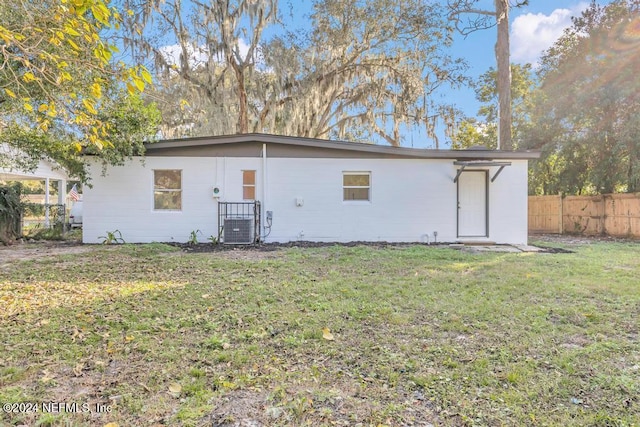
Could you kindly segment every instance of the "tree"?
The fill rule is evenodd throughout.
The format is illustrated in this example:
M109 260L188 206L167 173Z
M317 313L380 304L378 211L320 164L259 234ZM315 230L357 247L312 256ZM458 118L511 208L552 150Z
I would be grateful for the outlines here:
M640 62L640 45L637 40L637 29L640 22L640 5L637 1L617 0L604 7L592 3L554 45L543 56L540 69L541 88L537 96L536 107L532 114L534 123L528 135L529 147L543 150L544 156L538 164L542 169L552 164L558 169L553 184L546 185L570 193L609 193L617 191L640 191L640 141L636 138L640 126L640 82L630 75Z
M452 145L456 148L467 148L474 145L481 145L495 149L496 147L499 115L497 99L499 95L497 88L499 79L497 70L492 67L474 82L476 100L482 103L477 115L482 117L482 122L472 118L467 118L459 123L452 139ZM523 137L530 124L530 114L537 84L531 64L511 64L512 75L510 96L512 105L512 135L513 147L520 148L526 145Z
M512 5L506 0L495 0L495 7L492 11L476 7L480 0L448 0L450 15L460 33L466 37L472 32L497 26L497 42L495 48L495 52L497 67L497 89L499 105L499 131L497 148L505 150L513 150L512 141L511 79L509 31L509 11L511 7L520 7L528 4L528 0L518 0Z
M256 0L214 1L207 4L174 0L156 4L144 14L143 4L126 6L139 11L127 19L125 26L129 31L129 43L139 55L154 57L156 74L162 75L162 86L157 93L159 99L174 99L177 93L186 101L179 105L159 101L160 108L167 108L177 134L219 134L239 132L265 132L323 138L357 136L369 139L376 136L392 145L401 145L401 128L408 126L424 126L434 135L433 128L438 119L450 116L450 109L436 101L433 95L441 86L462 84L464 64L449 57L444 49L451 41L451 31L438 6L418 0L335 0L315 1L308 32L293 34L278 27L276 0ZM172 35L172 42L156 37L159 33ZM266 27L273 36L264 37ZM152 22L154 30L145 25Z
M19 157L1 156L0 163L4 166L33 166L42 156L62 161L73 153L77 156L84 147L102 148L111 146L109 124L101 119L100 111L109 101L103 96L112 86L122 84L127 86L130 93L141 91L152 76L142 67L131 67L113 63L112 56L116 49L101 37L103 31L117 27L121 15L104 0L75 0L71 2L60 0L28 1L0 0L0 50L2 54L0 65L0 137L11 149L11 153L20 153ZM66 140L59 139L62 134Z
M362 129L370 140L377 136L390 145L401 145L401 128L423 126L438 146L435 129L439 121L452 121L453 110L449 105L437 103L435 95L442 86L456 86L465 82L462 73L465 67L462 61L451 59L445 50L452 40L448 22L442 21L442 12L437 6L421 1L370 0L365 2L350 0L327 0L316 2L311 18L314 27L306 43L297 43L304 47L298 57L302 78L295 79L290 86L291 100L288 111L299 127L292 129L294 133L323 138L333 134L340 138L353 129Z
M101 104L97 117L109 130L108 143L99 147L94 145L83 146L81 154L72 142L78 136L65 126L60 126L55 123L45 132L15 123L7 125L2 132L2 136L9 145L9 151L0 153L0 165L4 167L13 167L26 171L36 169L39 159L44 158L53 160L62 167L72 176L87 184L90 180L87 164L87 158L97 158L102 165L121 165L125 159L145 153L143 143L152 139L157 130L160 119L160 114L155 105L144 102L137 93L132 95L122 89L110 88Z
M207 120L219 134L247 133L249 129L250 95L248 86L256 76L263 30L268 26L276 22L278 0L241 0L204 2L175 0L150 2L130 0L124 0L124 7L134 12L125 17L126 44L131 47L134 56L140 60L151 57L155 71L164 88L156 93L162 99L162 95L177 92L183 96L182 110L188 109L193 115L188 122L176 125L189 129ZM168 43L166 37L172 37ZM161 108L165 105L160 101Z

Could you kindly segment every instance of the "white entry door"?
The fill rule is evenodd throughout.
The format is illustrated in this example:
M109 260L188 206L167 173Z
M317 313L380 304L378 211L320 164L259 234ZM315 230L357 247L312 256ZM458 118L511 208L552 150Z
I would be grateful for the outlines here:
M458 181L458 237L487 237L488 220L487 198L487 171L463 171L460 175Z

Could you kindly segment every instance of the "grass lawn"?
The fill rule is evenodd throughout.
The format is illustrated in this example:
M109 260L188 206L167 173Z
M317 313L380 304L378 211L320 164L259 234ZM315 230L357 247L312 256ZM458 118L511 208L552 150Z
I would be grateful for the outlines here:
M166 245L95 246L79 252L0 264L0 403L13 403L0 412L0 425L223 425L234 426L287 425L437 426L441 425L624 426L640 425L640 244L595 242L567 247L575 253L551 254L470 253L428 246L291 248L272 251L231 251L211 253L185 253Z

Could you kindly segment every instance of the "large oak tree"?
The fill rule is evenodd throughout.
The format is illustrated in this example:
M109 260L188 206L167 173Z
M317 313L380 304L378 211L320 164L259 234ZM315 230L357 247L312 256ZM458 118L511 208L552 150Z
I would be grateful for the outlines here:
M434 128L439 121L451 119L449 105L434 95L442 86L462 84L464 64L450 57L446 50L451 41L451 29L445 13L437 4L420 0L316 0L308 18L309 26L303 31L289 31L279 25L278 2L274 0L193 1L171 0L156 3L150 8L147 3L128 0L127 7L135 11L126 21L130 45L141 58L151 57L161 83L156 94L170 136L259 132L327 138L368 139L400 146L404 129L420 126L435 138Z

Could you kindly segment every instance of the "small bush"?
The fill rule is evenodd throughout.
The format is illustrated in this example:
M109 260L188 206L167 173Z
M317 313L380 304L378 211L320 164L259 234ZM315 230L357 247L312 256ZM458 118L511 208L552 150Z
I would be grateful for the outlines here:
M28 231L25 237L36 240L65 240L65 236L62 227L56 226L52 228L44 228L41 226L36 226Z
M0 186L0 242L7 244L21 236L22 209L21 198L21 183L17 183L6 186Z

